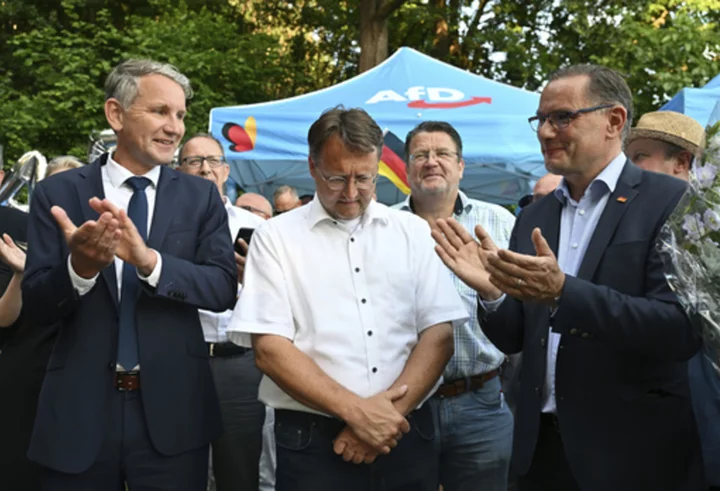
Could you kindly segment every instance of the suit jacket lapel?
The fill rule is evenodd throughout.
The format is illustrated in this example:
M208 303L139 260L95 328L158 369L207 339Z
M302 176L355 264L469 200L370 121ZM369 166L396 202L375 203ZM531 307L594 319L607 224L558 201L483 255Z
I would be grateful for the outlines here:
M98 219L98 213L90 207L89 201L93 196L104 200L105 196L102 180L101 169L107 162L108 154L105 153L90 165L81 169L79 174L81 178L76 187L84 220L85 221ZM100 275L105 282L116 307L118 302L117 278L116 273L115 263L114 261L102 270ZM79 226L82 224L78 223L75 225Z
M176 172L164 166L161 169L155 201L153 217L148 240L148 246L160 252L161 247L170 223L175 205L176 194L174 192L174 187L178 178Z
M641 181L642 171L627 160L614 191L609 197L604 210L599 220L586 251L577 276L582 279L591 280L597 268L601 258L607 246L613 237L616 229L622 217L634 198L638 193L637 186Z

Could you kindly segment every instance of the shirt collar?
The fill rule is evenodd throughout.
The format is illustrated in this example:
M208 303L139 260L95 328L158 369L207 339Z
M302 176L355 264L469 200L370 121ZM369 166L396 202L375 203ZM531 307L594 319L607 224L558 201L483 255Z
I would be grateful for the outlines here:
M337 221L330 216L319 200L316 193L314 197L307 207L307 217L309 222L310 228L314 228L319 223L325 221ZM377 220L387 225L389 218L388 208L372 199L362 217L362 223L365 224Z
M473 206L468 197L462 191L458 189L458 194L456 198L453 211L454 215L459 216L465 213L469 213L472 209ZM403 211L409 211L415 214L415 212L412 200L412 195L410 195L402 202L402 206L399 208Z
M597 193L600 189L601 195L606 193L610 194L613 193L617 185L617 183L622 172L627 158L623 152L620 152L598 175L588 186L586 193ZM555 189L554 194L557 199L563 204L572 199L565 178L563 178L559 186Z
M110 152L107 159L106 166L107 174L111 183L114 188L120 188L125 183L128 178L136 176L132 172L115 161L113 157L113 152ZM141 177L149 178L153 187L156 188L158 183L161 171L161 165L157 165Z

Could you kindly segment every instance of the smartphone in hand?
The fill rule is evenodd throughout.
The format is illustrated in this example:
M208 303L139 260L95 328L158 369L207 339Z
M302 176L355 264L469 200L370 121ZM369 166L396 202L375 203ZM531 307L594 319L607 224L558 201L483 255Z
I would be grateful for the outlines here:
M254 229L252 228L240 228L236 237L234 241L234 251L243 256L245 255L238 243L238 239L243 239L249 246Z

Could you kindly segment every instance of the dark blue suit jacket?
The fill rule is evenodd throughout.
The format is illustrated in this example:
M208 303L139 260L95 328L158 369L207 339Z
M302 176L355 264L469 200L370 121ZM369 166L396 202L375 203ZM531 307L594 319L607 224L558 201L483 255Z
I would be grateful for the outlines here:
M576 278L568 275L556 315L551 318L548 306L507 298L497 311L487 316L482 328L494 344L507 353L524 352L514 438L513 468L520 476L528 472L537 442L549 327L562 335L557 357L556 376L557 414L566 455L576 480L584 491L700 490L703 478L699 444L688 391L687 360L698 350L699 342L692 325L665 281L662 263L655 246L658 233L687 186L678 179L641 170L628 161L598 223ZM509 248L524 254L535 254L530 232L538 226L557 255L561 209L561 202L552 194L525 209L518 217Z
M222 428L218 404L197 309L223 311L233 307L237 291L237 278L226 212L216 188L211 182L163 167L159 179L148 245L162 255L162 274L155 290L142 281L137 304L137 322L143 405L150 437L157 451L164 455L174 455L205 445L220 434ZM117 351L118 325L118 295L114 263L105 268L91 291L80 298L72 285L67 268L68 249L63 235L49 211L53 205L61 206L76 225L99 216L87 203L92 196L104 197L100 168L107 161L105 155L89 166L59 174L41 182L34 191L28 234L29 246L25 278L22 286L25 309L31 323L39 326L60 322L58 337L47 368L28 457L40 464L65 473L79 473L89 468L97 457L108 423L106 416L113 385Z

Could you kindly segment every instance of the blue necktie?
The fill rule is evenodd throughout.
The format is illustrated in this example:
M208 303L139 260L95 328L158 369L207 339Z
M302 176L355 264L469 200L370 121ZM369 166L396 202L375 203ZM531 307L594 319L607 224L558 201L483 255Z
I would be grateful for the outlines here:
M136 267L124 261L123 265L119 317L118 363L126 370L133 370L139 362L136 326L136 307L139 285L139 280ZM145 188L152 183L149 179L142 177L131 177L126 181L134 190L128 206L127 215L135 225L143 240L147 240L148 205Z

